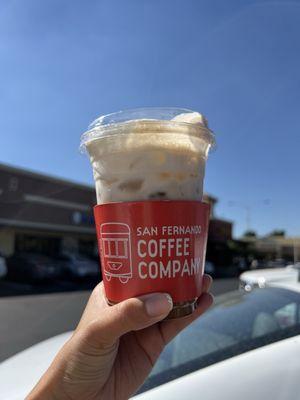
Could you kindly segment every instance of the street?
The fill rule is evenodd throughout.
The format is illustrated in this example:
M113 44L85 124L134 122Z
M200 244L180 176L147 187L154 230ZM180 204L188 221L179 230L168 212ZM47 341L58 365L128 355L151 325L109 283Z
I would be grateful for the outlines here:
M0 325L0 362L26 348L36 343L58 334L74 329L76 326L84 308L90 293L90 290L83 291L32 295L23 296L5 297L0 298L0 317L2 322ZM238 278L227 279L216 279L213 284L212 292L215 296L238 288Z

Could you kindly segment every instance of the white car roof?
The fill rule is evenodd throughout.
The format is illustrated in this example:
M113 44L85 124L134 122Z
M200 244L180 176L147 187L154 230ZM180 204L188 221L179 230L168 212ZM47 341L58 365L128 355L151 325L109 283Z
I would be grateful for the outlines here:
M289 290L300 293L300 282L269 282L268 285L268 287L272 287L281 288Z
M294 273L295 275L297 272L297 270L293 268L289 267L286 267L282 268L275 268L261 269L243 272L240 276L239 278L243 280L255 280L260 277L263 276L267 278L278 277L287 275L288 276Z
M300 292L300 282L297 280L299 271L298 269L292 268L292 265L284 268L276 268L264 269L252 271L248 271L241 274L239 278L242 281L246 282L253 283L257 282L259 278L265 278L268 286L284 288L290 290L297 292ZM292 279L285 279L289 277Z
M299 355L300 347L300 336L296 336L243 354L213 365L177 379L134 397L134 400L175 400L180 399L197 400L201 399L208 400L236 400L240 399L247 400L264 400L268 399L277 400L299 400L300 394L299 382L300 366L300 359Z
M71 336L73 332L68 332L53 337L28 348L4 361L0 365L0 399L11 400L23 400L47 369L54 358L56 354L63 345Z
M267 399L278 400L288 399L293 400L299 399L299 387L300 359L298 355L300 350L300 336L291 338L262 347L213 365L172 381L135 397L136 400L173 400L180 399L199 400L199 395L206 400L215 400L221 398L225 400L236 400L242 398L246 400L263 400ZM21 352L0 364L0 398L7 400L23 400L48 367L58 351L69 338L73 332L69 332L54 337L31 347Z

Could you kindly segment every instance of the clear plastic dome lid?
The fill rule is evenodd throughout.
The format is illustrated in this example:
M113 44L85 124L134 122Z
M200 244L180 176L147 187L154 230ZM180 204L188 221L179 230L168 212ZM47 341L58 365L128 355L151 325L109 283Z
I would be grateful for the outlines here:
M141 108L125 110L101 116L95 120L89 125L89 129L81 136L80 150L84 150L88 142L98 139L117 134L140 133L144 133L156 131L169 133L173 131L180 133L188 133L194 136L201 138L207 142L210 147L214 146L215 142L214 134L208 127L208 123L205 117L198 112L182 108L155 107L151 108Z

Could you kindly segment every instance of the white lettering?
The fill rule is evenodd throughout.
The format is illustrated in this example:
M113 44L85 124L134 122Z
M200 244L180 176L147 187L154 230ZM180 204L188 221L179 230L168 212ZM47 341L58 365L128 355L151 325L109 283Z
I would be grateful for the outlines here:
M154 226L149 226L151 227L137 227L137 236L157 236L158 234L158 227Z
M158 245L156 240L152 239L148 242L148 253L150 257L156 257L158 253Z
M147 274L143 274L142 271L142 267L147 267L147 264L143 261L139 263L138 266L139 277L142 279L146 279L147 278Z
M158 266L156 262L155 261L151 261L153 262L150 262L148 268L149 272L149 276L151 279L155 279L157 277L158 273Z
M179 260L169 260L165 265L161 260L160 262L152 261L148 264L143 261L138 264L138 271L140 279L151 279L174 278L178 275L182 277L186 275L190 276L199 273L201 270L201 262L200 258L190 259L185 259L182 265Z
M191 270L192 274L198 274L196 273L200 272L201 265L200 264L200 258L194 258L196 259L191 259Z
M146 257L147 253L146 252L142 252L141 247L142 245L146 246L146 241L144 240L140 240L139 239L137 248L138 254L138 256L142 258Z
M174 225L176 226L162 226L161 232L163 236L164 235L173 236L178 235L195 234L199 234L202 232L202 228L201 225L189 226L184 226L182 225L178 226Z
M165 277L169 277L170 279L171 275L171 263L172 263L170 259L165 267L161 261L160 263L160 276L161 278Z
M182 276L186 273L189 275L191 274L190 271L188 260L185 260L184 263L181 273L181 277Z
M176 255L178 256L182 256L182 250L181 252L182 244L182 240L184 239L180 238L177 238L176 243Z
M184 238L184 242L183 247L184 247L183 254L184 256L188 256L189 254L189 246L190 238Z
M139 240L137 244L137 252L139 257L144 258L148 256L152 258L159 257L174 257L189 256L190 241L190 237L183 238L179 237L180 238L163 238L158 240L152 239L148 241L144 240Z
M159 254L160 257L162 257L164 252L162 251L166 249L166 245L167 239L160 239Z
M177 276L175 275L180 271L181 267L181 265L180 261L176 260L173 260L173 276Z
M168 257L170 257L172 252L171 251L173 248L174 250L174 244L175 240L174 238L170 238L168 241Z

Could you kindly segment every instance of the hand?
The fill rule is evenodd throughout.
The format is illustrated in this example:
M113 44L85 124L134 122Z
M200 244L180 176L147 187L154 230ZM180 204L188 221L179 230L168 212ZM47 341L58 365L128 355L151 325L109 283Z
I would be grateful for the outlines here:
M147 377L166 344L171 340L182 330L208 309L214 300L208 292L212 281L209 275L205 275L203 281L203 293L198 300L198 307L192 315L179 319L162 321L172 308L172 301L169 295L161 293L151 294L127 300L113 306L108 306L105 299L104 288L101 282L92 293L78 326L72 336L59 352L47 371L26 399L33 400L39 399L48 400L125 400L134 394Z

